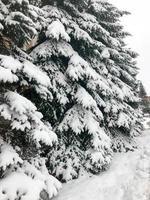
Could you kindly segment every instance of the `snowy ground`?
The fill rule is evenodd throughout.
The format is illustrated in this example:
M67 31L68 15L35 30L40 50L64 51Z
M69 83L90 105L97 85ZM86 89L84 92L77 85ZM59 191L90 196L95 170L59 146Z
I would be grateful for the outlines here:
M144 117L143 125L145 129L150 129L150 117Z
M111 166L109 170L100 174L100 175L90 177L86 176L79 179L63 185L63 187L58 196L52 200L150 200L150 130L146 130L148 131L144 131L143 135L137 139L139 147L137 151L131 152L126 153L116 154L114 158Z

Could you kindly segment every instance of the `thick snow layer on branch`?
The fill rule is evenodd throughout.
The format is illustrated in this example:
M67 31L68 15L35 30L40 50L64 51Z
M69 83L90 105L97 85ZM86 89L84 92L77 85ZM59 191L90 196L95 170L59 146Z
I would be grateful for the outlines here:
M31 101L30 101L24 97L14 92L10 92L12 91L5 93L5 98L7 102L8 100L10 107L10 109L13 110L21 115L22 115L28 112L30 113L31 112L35 112L36 110L36 108Z
M73 108L68 111L67 112L63 120L59 125L58 129L61 131L65 130L66 132L69 128L69 127L77 134L78 134L83 131L84 127L84 123L82 118L79 114L79 108L76 106L73 107Z
M69 110L68 111L65 116L62 122L60 123L58 128L62 131L65 130L66 132L69 128L70 127L76 134L81 133L84 129L84 128L90 133L88 134L95 135L93 134L99 132L99 123L96 119L96 117L92 112L92 111L86 109L79 105L75 105ZM103 118L103 116L101 112L100 112L98 117L101 121Z
M101 128L100 130L100 126L99 122L91 111L84 111L84 115L83 117L85 128L91 135L94 135L100 132ZM101 112L101 121L103 118L103 116ZM82 117L82 114L81 115Z
M26 130L30 131L32 139L37 142L38 147L40 141L46 144L47 145L51 146L53 142L56 142L57 138L56 134L51 130L50 126L44 124L41 120L43 116L39 111L38 113L36 106L30 101L24 97L14 92L8 91L10 92L5 93L6 104L4 104L0 105L0 115L4 117L6 119L8 119L12 121L11 123L12 129L20 130L22 131L26 131Z
M40 180L35 180L25 174L21 173L13 172L15 173L12 173L2 180L0 184L0 199L3 200L7 199L14 200L18 197L22 197L23 200L39 200L40 192L45 189L44 183Z
M45 190L50 198L51 198L57 194L59 189L60 189L61 185L56 179L49 175L49 179L41 175L41 180L39 177L35 178L33 178L23 173L17 172L13 172L1 181L0 186L0 199L3 200L7 199L14 200L19 197L24 200L39 200L40 196L42 195L41 192Z
M48 76L41 70L36 66L30 62L28 61L26 61L22 63L16 59L15 60L12 56L8 56L0 55L0 80L7 80L8 78L8 82L10 79L11 83L14 79L14 81L18 80L17 76L15 74L16 72L21 73L25 73L23 74L29 78L29 81L35 80L37 83L46 87L47 87L50 85L50 81Z
M106 59L110 58L110 52L109 54L108 48L105 48L102 52L101 54L102 58L106 58Z
M18 61L18 60L13 58L12 56L0 55L0 65L5 68L8 69L9 69L13 72L15 73L17 70L21 70L22 68L22 63Z
M32 177L34 180L38 179L44 182L45 186L45 189L49 196L49 198L51 198L56 195L57 195L58 191L61 187L61 183L55 178L51 175L49 173L47 168L45 164L45 159L43 159L38 157L36 158L31 160L31 164L27 162L24 162L24 164L20 171L25 173Z
M95 101L92 97L83 87L79 86L77 90L77 94L76 92L75 97L77 100L77 102L82 104L84 106L82 107L88 108L97 107L97 105Z
M118 122L117 123L120 128L122 126L128 128L129 130L131 123L131 118L126 114L122 112L119 114Z
M16 152L11 146L7 144L3 144L0 148L0 167L4 172L8 166L13 165L18 163L22 163L23 162L22 160Z
M8 82L12 83L15 82L19 81L18 80L18 78L15 74L17 70L21 70L22 66L22 64L17 60L10 56L0 55L0 81L5 82L3 83Z
M90 67L88 62L81 57L80 57L78 53L74 52L74 53L71 57L68 64L68 67L66 71L67 75L72 79L73 79L73 81L85 78L89 78L92 77L92 78L96 76L96 72Z
M6 69L0 66L0 82L5 82L3 83L10 82L10 83L17 82L18 81L18 77L14 74L12 73L10 69Z
M5 72L6 70L7 68L8 76L8 80L10 75L14 77L18 77L15 75L11 73L14 73L18 72L22 73L23 72L25 76L27 76L29 79L29 81L34 80L39 84L48 87L50 85L50 81L48 76L40 69L36 66L30 62L29 61L25 61L22 63L16 59L15 59L11 56L0 55L0 73L1 71L0 75L1 76L4 78L5 78L4 74L3 76L1 74ZM3 68L5 68L5 71L4 70ZM5 77L7 78L7 76Z
M72 25L71 23L71 29L72 29L71 33L74 37L75 39L79 40L83 40L89 43L93 44L94 43L93 40L87 32L80 28L77 24L73 23Z
M70 58L74 53L75 55L75 52L70 44L65 41L57 41L47 40L41 44L36 48L32 51L30 55L34 58L33 59L37 60L42 58L44 60L48 58L49 59L52 55L59 56L63 56L68 58L68 57Z
M22 23L22 24L26 24L26 28L28 27L29 30L32 31L32 34L35 35L37 34L37 31L36 31L34 22L31 20L32 19L28 17L22 13L18 11L14 12L11 12L10 15L9 14L6 18L6 24L9 25L18 25Z
M55 38L57 40L62 39L69 42L70 41L70 37L69 36L66 32L63 24L58 20L57 21L53 21L48 27L48 30L46 32L46 36L49 38Z
M31 132L32 136L33 134L33 139L38 143L42 142L43 143L49 146L52 146L52 142L57 142L57 137L55 133L49 129L47 127L47 130L42 130L38 129L40 130L36 129Z
M43 85L47 87L50 85L50 80L48 76L45 74L47 73L45 73L36 66L30 62L29 61L25 61L23 64L23 71L28 77L31 82L32 78L34 81L35 79L37 83Z
M112 90L109 85L107 80L105 79L101 76L96 74L93 79L89 80L87 84L87 87L91 89L92 90L98 91L97 90L102 92L103 95L112 95Z
M61 183L55 178L49 174L47 169L45 165L45 160L38 157L39 158L31 159L30 163L26 161L22 162L22 165L18 166L15 171L14 171L10 173L6 173L2 180L0 180L0 199L3 200L7 199L14 200L18 199L27 200L34 200L45 199L45 198L49 199L53 197L54 196L56 196L61 187Z
M99 132L95 132L95 134L93 136L93 145L95 150L97 151L101 151L105 145L105 149L107 147L109 149L111 144L111 140L104 130L104 129L99 127Z
M34 86L37 92L37 93L41 94L42 97L45 97L51 92L47 89L51 86L49 77L48 77L46 73L44 72L37 66L28 61L20 62L19 60L15 59L11 56L0 55L0 81L4 82L9 82L11 83L16 82L20 80L20 77L24 79L21 82L22 86L25 82L29 87L29 82L34 82ZM28 79L28 82L25 80Z

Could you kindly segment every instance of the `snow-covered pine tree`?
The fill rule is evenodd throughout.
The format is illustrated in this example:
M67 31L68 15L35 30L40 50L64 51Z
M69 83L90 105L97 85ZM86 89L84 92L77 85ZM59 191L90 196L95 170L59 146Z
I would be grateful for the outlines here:
M140 122L141 116L138 108L139 104L138 91L138 82L136 76L138 72L138 68L136 67L136 63L135 58L139 55L127 47L123 39L130 34L124 31L123 27L120 23L119 19L124 15L129 14L128 12L119 10L112 5L107 2L109 1L102 1L100 4L99 1L93 1L92 8L90 13L92 14L94 13L102 27L110 33L111 39L104 40L108 44L109 59L105 62L109 75L110 79L113 84L112 89L114 94L115 100L111 98L107 101L107 105L105 109L106 113L105 117L108 128L112 136L112 144L115 151L119 150L120 151L124 149L126 150L131 149L134 144L130 145L131 139L140 133L142 128Z
M43 19L39 20L41 11L36 7L29 4L28 0L1 0L0 3L0 79L0 200L9 199L13 200L20 199L36 200L45 199L46 195L48 199L57 194L57 191L61 185L56 179L49 174L45 164L45 160L42 155L45 151L45 149L51 149L53 145L57 142L57 135L53 132L49 123L43 120L43 116L37 109L33 102L30 101L30 94L39 95L46 100L50 94L48 89L50 86L50 80L46 73L33 64L31 57L26 54L22 49L27 49L32 39L36 37L38 28L39 29Z
M136 77L137 69L134 59L138 55L126 47L123 39L129 34L123 30L123 26L119 22L120 17L128 13L117 9L106 0L62 0L64 1L56 0L47 1L43 1L42 9L44 13L45 23L39 35L37 45L30 54L36 65L46 72L50 79L51 83L50 91L52 95L49 101L38 98L37 104L44 116L44 119L49 121L56 132L59 139L59 143L54 151L49 152L49 161L47 165L52 174L64 181L78 177L79 172L83 170L91 171L93 173L97 173L107 167L111 161L112 153L112 149L119 150L133 147L129 144L132 137L140 133L140 124L138 120L137 104L138 100L136 91L137 83Z
M148 98L148 96L144 87L144 86L140 80L139 83L139 93L140 103L140 107L144 115L145 114L150 114L150 104Z

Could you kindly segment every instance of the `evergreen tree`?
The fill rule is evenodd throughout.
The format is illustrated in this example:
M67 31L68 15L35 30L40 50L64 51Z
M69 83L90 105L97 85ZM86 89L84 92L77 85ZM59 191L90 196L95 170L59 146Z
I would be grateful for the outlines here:
M141 81L139 81L139 97L142 98L147 96L146 90L145 89Z
M4 0L0 0L0 95L0 199L10 199L14 200L23 198L30 200L48 199L55 195L61 184L52 176L48 172L63 181L67 181L77 177L84 171L98 173L108 167L111 161L113 151L133 149L132 139L141 132L141 126L139 118L138 105L139 100L137 91L138 87L138 82L136 78L138 71L135 60L137 54L125 46L124 38L130 34L125 32L119 20L124 15L129 13L124 11L120 11L106 0ZM36 189L31 189L33 184ZM12 184L15 179L16 185Z
M34 59L34 64L38 65L40 69L46 72L50 80L49 92L52 94L46 100L39 97L37 102L33 96L31 97L44 116L44 119L50 122L58 137L59 142L55 149L49 152L47 166L52 173L61 180L65 181L78 177L80 171L85 170L97 173L106 168L110 164L112 156L112 149L117 151L120 150L133 148L130 144L132 138L140 133L141 125L138 119L138 101L137 88L138 84L136 77L138 71L135 60L138 54L127 48L123 39L130 34L125 32L119 20L123 15L129 13L121 11L106 1L86 0L81 1L75 0L54 0L48 1L44 0L42 7L44 21L40 32L38 38L36 47L32 51L30 55Z
M147 94L145 89L141 81L139 83L139 96L141 100L140 102L140 106L144 114L147 114L145 113L150 114L150 103L149 103Z
M1 0L0 3L0 79L0 157L0 199L12 199L10 200L23 199L33 200L44 199L45 194L49 199L58 192L57 191L60 187L60 183L53 177L49 174L45 164L45 159L42 155L45 149L51 149L53 145L57 142L57 136L52 130L51 125L47 122L43 120L43 115L38 110L34 103L27 99L31 93L38 94L44 99L49 95L50 80L46 73L44 72L32 63L32 59L23 49L27 50L30 45L31 41L35 38L40 27L40 13L42 12L39 8L29 4L28 0Z

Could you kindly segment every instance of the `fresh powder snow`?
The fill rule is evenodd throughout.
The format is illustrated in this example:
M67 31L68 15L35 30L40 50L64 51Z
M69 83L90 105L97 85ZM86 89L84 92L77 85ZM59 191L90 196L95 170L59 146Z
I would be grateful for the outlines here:
M71 181L67 184L63 184L63 187L58 196L52 200L113 200L111 199L120 200L150 200L150 130L146 130L141 136L137 138L137 142L138 148L133 152L130 151L126 153L119 153L115 154L114 158L110 167L107 171L102 173L98 175L89 175L87 174L82 176L77 180Z
M107 0L84 0L80 1L66 0L53 0L49 1L35 0L0 0L0 124L0 200L49 200L53 198L57 200L105 200L144 200L148 199L149 175L149 157L150 153L149 146L150 137L147 131L141 137L142 127L142 106L139 99L138 88L139 81L136 77L138 70L136 59L138 54L127 47L124 39L130 34L125 31L120 19L129 12L119 10ZM143 126L149 129L149 118ZM134 140L135 136L139 136L137 140L137 150ZM68 182L61 190L62 182Z

